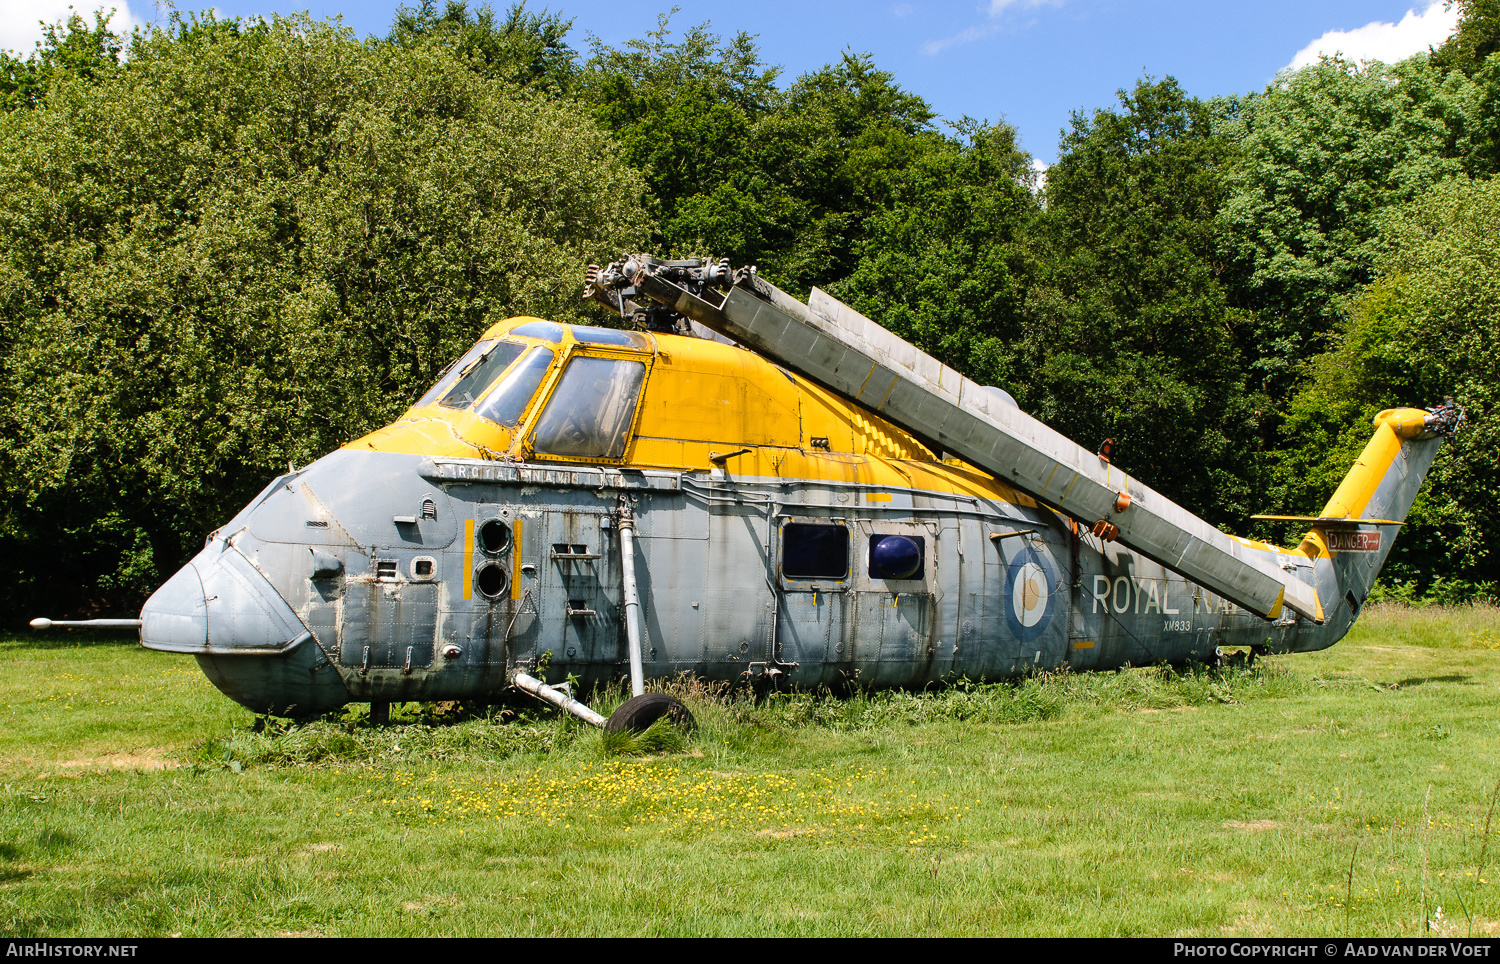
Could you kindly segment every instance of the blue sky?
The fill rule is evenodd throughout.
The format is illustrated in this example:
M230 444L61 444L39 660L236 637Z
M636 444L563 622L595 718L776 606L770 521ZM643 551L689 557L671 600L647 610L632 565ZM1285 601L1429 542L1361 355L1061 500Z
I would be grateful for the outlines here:
M1189 93L1202 97L1261 89L1294 61L1340 50L1352 58L1394 60L1438 42L1451 30L1454 14L1439 0L1263 0L1250 4L1213 0L995 0L960 2L929 0L866 3L765 0L750 4L678 0L672 26L682 28L707 22L719 34L754 33L765 62L782 67L784 82L838 59L845 50L872 54L878 67L893 73L901 86L924 97L945 118L1003 119L1019 129L1022 146L1045 164L1055 160L1059 133L1074 111L1111 106L1119 88L1131 86L1143 75L1176 77ZM532 1L531 10L549 9L573 20L572 45L585 50L589 33L612 45L643 35L672 4L607 0ZM386 34L398 3L325 0L311 5L264 0L223 0L214 6L221 17L308 11L313 17L340 17L361 36ZM39 35L38 20L66 16L69 0L0 0L0 47L27 51ZM164 15L147 0L111 0L117 24L150 22ZM79 9L89 9L88 0L71 0Z

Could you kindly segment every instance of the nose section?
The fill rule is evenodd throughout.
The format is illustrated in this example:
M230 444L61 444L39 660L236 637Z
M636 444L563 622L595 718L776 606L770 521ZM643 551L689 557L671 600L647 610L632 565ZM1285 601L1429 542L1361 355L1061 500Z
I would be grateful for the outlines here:
M212 653L247 655L276 655L310 638L307 627L265 577L236 549L217 541L207 547L149 598L142 612L141 638L143 646L159 650L197 654Z
M148 648L178 652L200 652L206 650L208 631L206 596L197 568L190 562L158 589L147 601L141 612L141 642Z
M142 610L141 641L146 648L195 655L210 681L227 695L254 711L282 715L313 715L347 703L349 694L305 624L272 584L241 552L216 539L152 595Z

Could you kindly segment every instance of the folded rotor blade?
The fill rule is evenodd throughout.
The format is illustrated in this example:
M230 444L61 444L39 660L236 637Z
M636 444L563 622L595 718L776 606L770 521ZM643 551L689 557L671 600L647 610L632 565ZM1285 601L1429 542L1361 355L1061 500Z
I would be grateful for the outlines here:
M1284 604L1306 618L1321 622L1322 614L1315 590L1232 538L1090 452L816 288L807 306L757 277L754 292L734 286L718 305L645 268L633 280L643 294L877 412L897 425L935 442L1019 490L1087 524L1103 519L1119 527L1119 542L1264 618L1279 618Z

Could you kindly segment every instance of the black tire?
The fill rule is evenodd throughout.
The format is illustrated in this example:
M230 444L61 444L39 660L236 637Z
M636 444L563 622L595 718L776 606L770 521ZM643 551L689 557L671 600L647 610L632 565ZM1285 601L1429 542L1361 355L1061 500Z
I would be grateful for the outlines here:
M663 717L686 732L693 730L697 724L683 702L673 697L658 693L650 693L629 699L613 713L605 725L605 731L641 733Z

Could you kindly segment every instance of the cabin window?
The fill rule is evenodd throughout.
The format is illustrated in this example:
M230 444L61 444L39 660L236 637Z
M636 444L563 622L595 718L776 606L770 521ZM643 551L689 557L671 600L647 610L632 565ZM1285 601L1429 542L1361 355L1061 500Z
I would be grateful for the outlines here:
M476 414L501 425L513 427L519 423L554 359L554 352L550 349L538 347L533 349L504 375L494 390L485 397L476 409Z
M572 331L576 339L580 342L645 350L649 349L649 344L644 335L632 331L584 326L573 326Z
M493 340L477 342L462 356L446 368L432 387L416 402L414 407L421 407L432 404L445 395L462 374L466 370L495 343Z
M511 330L510 335L542 339L554 343L561 343L563 330L562 326L556 323L544 321L532 321L519 326Z
M629 428L635 411L645 373L644 362L600 357L578 356L569 363L538 422L534 438L534 450L538 454L564 457L618 459L623 457Z
M834 524L787 523L783 528L782 573L785 578L806 579L843 579L849 571L849 535L846 526Z
M469 407L500 374L506 370L526 348L524 344L502 340L497 342L486 352L469 364L452 387L440 400L439 404L449 408L461 409Z

